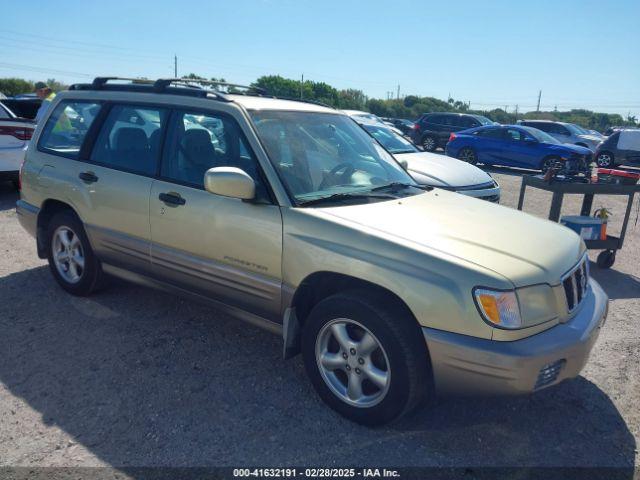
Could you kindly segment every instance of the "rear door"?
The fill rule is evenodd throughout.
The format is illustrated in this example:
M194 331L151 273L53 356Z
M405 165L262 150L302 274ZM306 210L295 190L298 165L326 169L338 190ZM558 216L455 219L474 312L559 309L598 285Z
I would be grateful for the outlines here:
M101 115L101 125L95 136L87 163L77 167L78 184L84 196L83 207L80 212L95 250L105 262L124 268L142 273L148 273L150 265L149 197L153 180L159 165L159 142L170 111L166 108L152 105L116 103L106 105Z
M476 140L476 152L481 163L511 166L510 160L505 157L505 139L501 127L491 127L478 130L473 136Z
M165 143L159 179L153 183L150 199L151 253L154 275L162 280L275 321L280 321L282 241L282 221L279 207L275 205L259 165L237 121L229 114L221 112L182 110L175 110L172 115ZM242 169L255 180L257 194L256 201L249 202L213 194L204 189L204 175L208 168L230 166Z

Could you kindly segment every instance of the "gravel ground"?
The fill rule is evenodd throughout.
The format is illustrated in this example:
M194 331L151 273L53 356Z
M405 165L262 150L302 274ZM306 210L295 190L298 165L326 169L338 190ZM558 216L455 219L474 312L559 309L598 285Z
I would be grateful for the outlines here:
M18 225L14 207L16 196L7 184L0 184L0 425L0 466L275 466L298 465L331 466L360 465L397 466L617 466L631 473L638 464L637 443L640 438L640 330L637 323L640 310L640 228L634 228L635 210L625 246L611 271L592 270L611 298L609 318L581 377L524 398L441 398L436 405L390 427L371 429L349 423L322 405L307 379L300 358L281 360L281 339L205 306L190 303L163 293L119 282L86 300L72 297L56 286L44 261L37 259L34 241ZM498 169L493 173L503 187L503 204L515 207L520 181L518 173ZM531 191L524 208L530 213L545 216L551 195ZM595 199L594 206L607 205L614 213L612 231L625 210L620 198ZM579 212L579 199L568 200L562 213Z

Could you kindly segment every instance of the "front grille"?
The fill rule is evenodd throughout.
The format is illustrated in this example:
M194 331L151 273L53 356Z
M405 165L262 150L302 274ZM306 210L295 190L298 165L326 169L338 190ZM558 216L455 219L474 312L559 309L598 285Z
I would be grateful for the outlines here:
M566 363L566 359L562 359L549 364L542 367L539 373L534 389L538 389L548 385L556 381L562 369Z
M565 275L562 280L562 284L564 289L567 302L568 311L571 312L575 310L580 304L583 301L587 291L589 275L588 264L588 259L585 255L582 260Z

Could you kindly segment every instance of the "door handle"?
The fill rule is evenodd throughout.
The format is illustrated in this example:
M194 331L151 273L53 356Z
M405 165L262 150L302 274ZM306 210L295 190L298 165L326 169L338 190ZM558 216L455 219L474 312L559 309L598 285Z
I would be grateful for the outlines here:
M186 202L186 200L176 193L170 192L172 193L160 193L158 198L162 201L167 204L179 206L180 205L184 205Z
M78 176L80 179L87 183L93 183L98 181L98 177L92 172L81 172Z

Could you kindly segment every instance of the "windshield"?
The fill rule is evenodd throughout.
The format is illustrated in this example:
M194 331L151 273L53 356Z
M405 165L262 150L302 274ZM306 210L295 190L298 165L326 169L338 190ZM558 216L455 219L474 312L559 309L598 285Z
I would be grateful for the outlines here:
M479 121L481 125L493 125L494 123L494 122L487 118L483 116L478 115L474 115L474 118Z
M414 153L418 151L414 145L406 139L387 128L375 125L370 125L366 124L361 126L369 133L388 151L393 154L410 153Z
M590 134L588 131L577 125L568 123L564 125L574 134L581 135Z
M537 140L542 143L554 144L559 145L562 143L547 133L535 128L526 126L519 126L530 134Z
M347 116L339 114L274 110L270 111L250 111L260 139L287 189L298 204L335 194L362 194L376 187L396 183L416 184L393 157Z

